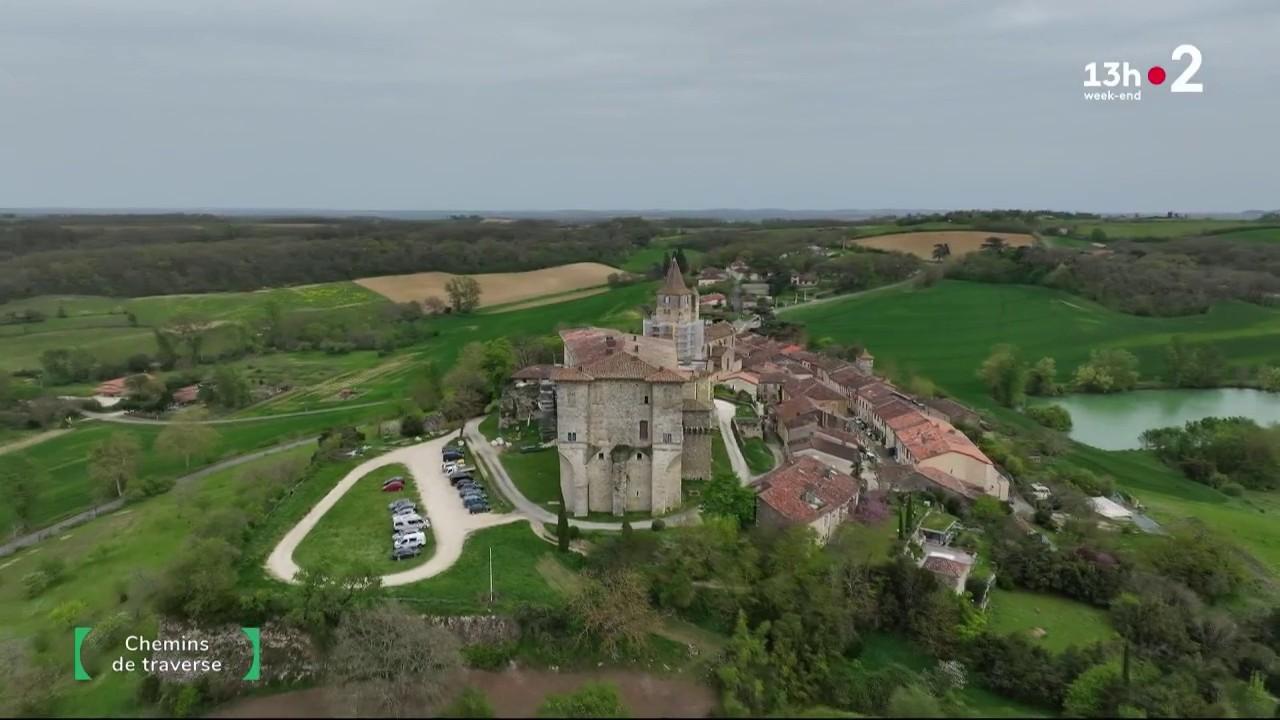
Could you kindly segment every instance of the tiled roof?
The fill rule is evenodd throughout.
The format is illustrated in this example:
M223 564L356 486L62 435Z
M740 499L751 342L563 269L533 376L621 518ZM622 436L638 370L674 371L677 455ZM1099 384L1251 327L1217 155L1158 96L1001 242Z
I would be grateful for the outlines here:
M769 473L757 481L760 488L759 499L785 518L795 523L807 523L857 499L858 491L857 483L848 475L840 473L815 458L804 456Z
M124 393L126 388L126 377L120 377L102 382L95 390L95 394L111 396L112 395L119 395Z
M872 400L890 395L896 392L892 386L882 382L875 383L866 385L858 389L857 394L862 397Z
M511 377L516 380L539 380L549 378L554 369L554 365L542 364L534 364L516 371Z
M615 352L628 352L655 366L675 367L677 363L675 344L672 340L630 333L624 333L613 329L592 327L581 327L563 330L559 333L566 349L566 354L574 365L585 366L609 355L611 350Z
M652 383L683 383L689 380L688 376L673 370L666 368L661 368L656 372L645 377L646 381Z
M705 279L718 279L727 277L727 273L723 270L709 266L701 269L698 277Z
M982 493L980 489L969 485L961 480L942 470L931 466L916 466L914 471L940 487L966 497L975 498Z
M660 289L659 294L664 295L687 295L693 293L685 284L678 261L673 258L669 267L663 287Z
M580 368L574 367L570 368L562 367L556 367L551 374L551 379L557 382L588 382L592 380L592 376L584 372Z
M701 295L699 302L702 304L708 304L722 302L726 301L726 296L722 293L709 293L711 294Z
M723 322L718 322L712 324L705 328L704 333L704 340L711 341L720 339L734 335L735 330L732 324Z
M855 390L862 387L878 381L874 376L866 375L856 368L851 366L847 366L830 374L832 380L846 389L851 389Z
M914 459L918 462L951 452L963 454L990 465L992 461L967 437L948 423L934 418L926 418L927 422L917 424L897 432L897 440L907 448Z
M845 399L843 395L820 382L816 380L810 379L806 380L795 380L784 384L784 389L790 397L804 396L816 401L844 401Z
M658 373L658 368L629 353L614 351L601 358L580 367L584 372L597 379L626 379L641 380Z
M876 413L883 421L887 422L901 416L912 413L920 414L913 406L897 398L893 398L892 400L876 407Z

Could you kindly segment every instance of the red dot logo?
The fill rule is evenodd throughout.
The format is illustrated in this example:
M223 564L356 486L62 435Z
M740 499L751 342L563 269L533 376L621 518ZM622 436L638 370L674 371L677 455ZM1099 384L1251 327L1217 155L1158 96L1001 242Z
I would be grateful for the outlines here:
M1166 72L1161 66L1154 66L1147 72L1147 77L1150 83L1154 85L1160 85L1166 80Z

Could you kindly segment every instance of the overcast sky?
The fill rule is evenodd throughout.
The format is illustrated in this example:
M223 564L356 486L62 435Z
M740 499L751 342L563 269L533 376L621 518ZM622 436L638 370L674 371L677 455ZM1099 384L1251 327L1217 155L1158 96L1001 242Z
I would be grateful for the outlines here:
M0 0L0 206L392 209L482 209L1022 207L1122 211L1275 209L1280 206L1280 0L772 1L629 0L379 1ZM1083 99L1084 64L1126 59L1142 70L1160 63L1173 79L1186 64L1169 57L1181 42L1201 48L1203 95L1176 94L1145 83L1141 102L1093 102Z

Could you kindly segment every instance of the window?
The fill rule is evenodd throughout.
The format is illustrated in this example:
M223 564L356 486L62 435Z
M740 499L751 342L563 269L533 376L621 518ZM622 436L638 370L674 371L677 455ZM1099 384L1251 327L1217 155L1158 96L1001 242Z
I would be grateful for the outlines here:
M642 454L641 453L637 453L636 456L636 460L642 460L643 458Z
M673 442L672 433L664 433L663 442L669 444Z
M604 453L602 452L601 451L598 455L598 459L603 459L604 457Z
M647 394L643 396L643 404L648 405L649 403L649 397Z
M567 432L567 442L574 442L577 440L577 436L576 432Z
M641 420L639 423L639 437L641 441L649 440L649 422L645 420Z

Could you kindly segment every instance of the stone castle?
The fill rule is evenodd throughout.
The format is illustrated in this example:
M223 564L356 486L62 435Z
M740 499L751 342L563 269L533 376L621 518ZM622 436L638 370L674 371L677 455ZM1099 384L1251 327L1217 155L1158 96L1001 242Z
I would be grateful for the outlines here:
M502 425L537 422L545 440L555 440L559 457L560 483L567 511L578 518L590 513L669 512L682 504L683 480L710 478L712 432L719 432L711 393L714 378L741 367L734 357L735 331L730 323L709 323L700 316L698 291L688 288L674 260L656 297L655 311L645 319L642 335L587 326L562 330L563 363L529 366L516 372L501 401Z

